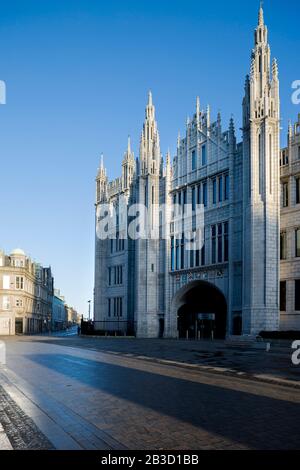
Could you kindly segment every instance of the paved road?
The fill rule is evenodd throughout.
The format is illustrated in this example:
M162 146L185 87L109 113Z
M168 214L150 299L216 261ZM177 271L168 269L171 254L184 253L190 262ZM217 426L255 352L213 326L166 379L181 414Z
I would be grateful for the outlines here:
M88 339L69 337L24 337L6 339L7 349L7 367L0 369L0 383L11 398L36 425L51 445L59 449L262 449L298 449L300 440L300 389L274 385L232 376L155 362L139 355L136 351L159 350L159 343L163 347L182 348L183 343L117 339L113 340Z

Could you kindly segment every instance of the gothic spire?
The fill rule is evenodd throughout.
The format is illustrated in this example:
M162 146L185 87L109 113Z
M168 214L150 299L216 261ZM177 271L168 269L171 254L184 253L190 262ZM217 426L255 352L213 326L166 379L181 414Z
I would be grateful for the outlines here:
M261 0L260 5L258 20L258 25L261 26L264 24L264 14L263 7L263 3Z

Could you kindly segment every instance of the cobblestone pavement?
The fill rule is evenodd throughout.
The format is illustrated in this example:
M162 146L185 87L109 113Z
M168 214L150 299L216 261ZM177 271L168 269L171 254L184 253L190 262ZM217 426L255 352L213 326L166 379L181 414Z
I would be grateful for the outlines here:
M62 449L248 449L298 449L300 440L300 389L217 373L213 370L202 370L191 367L178 367L170 363L157 361L199 361L198 354L203 355L215 354L217 346L197 345L193 342L159 341L115 339L24 337L6 339L7 349L7 367L0 369L0 383L11 397L34 422L55 448ZM239 364L245 368L248 361L247 355Z
M6 443L3 439L3 448L0 443L0 449L10 449L10 446L14 449L19 450L29 449L42 450L53 449L53 446L47 438L42 434L34 423L12 399L0 385L0 427L6 436ZM10 445L8 445L8 440Z

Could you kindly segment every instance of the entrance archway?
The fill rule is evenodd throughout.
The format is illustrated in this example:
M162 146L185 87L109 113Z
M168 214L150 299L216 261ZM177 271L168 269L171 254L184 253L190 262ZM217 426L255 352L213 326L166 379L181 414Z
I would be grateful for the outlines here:
M226 300L223 294L217 287L210 283L205 281L194 281L180 289L173 300L173 308L177 313L177 321L179 336L181 338L211 338L213 333L213 337L217 339L224 339L226 334L226 328L227 306Z

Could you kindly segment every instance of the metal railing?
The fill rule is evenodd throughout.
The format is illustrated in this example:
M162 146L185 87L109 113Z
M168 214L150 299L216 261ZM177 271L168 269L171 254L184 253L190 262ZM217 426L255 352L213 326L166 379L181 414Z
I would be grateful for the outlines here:
M135 322L127 320L113 320L95 321L87 320L89 321L81 320L81 334L89 335L106 336L136 336L136 326Z

